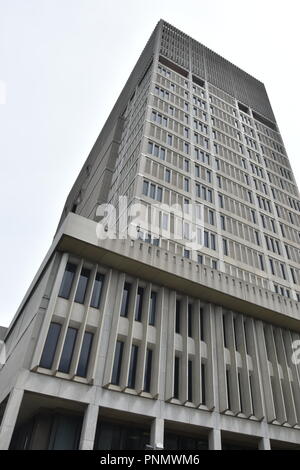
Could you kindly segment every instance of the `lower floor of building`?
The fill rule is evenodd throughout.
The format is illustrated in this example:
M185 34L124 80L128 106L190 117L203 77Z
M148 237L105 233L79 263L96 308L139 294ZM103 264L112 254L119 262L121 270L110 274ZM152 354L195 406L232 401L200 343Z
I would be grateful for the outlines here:
M300 450L300 443L283 441L279 439L267 439L263 436L253 435L236 432L233 426L231 431L195 425L187 422L178 421L174 419L164 419L147 416L139 413L132 412L82 403L30 392L24 392L20 400L19 407L8 448L12 450L66 450L91 449L104 451L111 450L145 450L154 448L168 450L291 450ZM1 440L5 438L5 426L9 421L10 407L16 405L14 396L5 400L0 406L0 419L1 427L0 438L0 449L5 447Z

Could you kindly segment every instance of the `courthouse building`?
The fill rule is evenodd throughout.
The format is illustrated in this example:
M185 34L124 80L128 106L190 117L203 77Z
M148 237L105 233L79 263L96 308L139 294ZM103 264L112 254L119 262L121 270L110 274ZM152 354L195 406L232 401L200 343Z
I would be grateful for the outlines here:
M112 110L66 201L53 242L8 329L0 328L0 340L4 343L6 359L0 370L0 449L144 449L148 447L170 449L300 449L300 367L293 353L300 330L300 208L298 189L264 85L259 81L161 19L153 32ZM116 238L111 238L111 218L102 217L99 208L106 202L116 208L117 227L131 227L127 237L123 229ZM137 203L145 210L137 222L124 217ZM150 208L155 208L155 223L149 224ZM173 211L174 204L183 210Z

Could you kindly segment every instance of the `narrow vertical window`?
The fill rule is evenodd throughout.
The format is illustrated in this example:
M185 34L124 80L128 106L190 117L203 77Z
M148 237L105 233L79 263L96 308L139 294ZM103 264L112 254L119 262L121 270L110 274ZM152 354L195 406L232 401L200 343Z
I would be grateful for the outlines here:
M70 294L75 274L76 270L76 265L69 263L68 262L64 273L62 282L60 287L59 296L65 298L65 299L69 299Z
M178 300L176 302L176 307L175 324L175 331L176 333L180 333L181 314L180 309L181 311L181 302L182 301Z
M144 290L142 287L138 287L137 295L136 299L135 318L136 321L140 322L142 318L142 312L143 300Z
M231 407L231 403L230 388L230 381L229 372L230 371L226 370L226 382L227 394L227 398L228 408L230 411Z
M136 374L137 366L138 350L138 346L136 345L132 345L130 362L128 380L128 387L131 388L135 388Z
M175 358L174 365L174 387L173 394L174 398L178 399L179 397L179 379L180 365L180 361L179 357L176 356Z
M82 377L86 377L88 369L90 354L92 346L93 338L93 334L89 332L85 332L81 349L76 375Z
M225 315L222 315L223 329L223 333L224 347L227 348L227 337L226 320Z
M70 327L69 326L66 336L60 361L59 367L58 371L65 373L69 373L70 368L77 335L78 330L74 328Z
M193 336L193 319L192 304L188 304L188 335L191 339Z
M151 293L150 300L149 319L149 325L155 326L156 313L156 309L157 293L153 291Z
M52 322L50 325L48 332L46 341L44 347L40 363L40 366L47 369L51 369L52 367L53 362L55 354L60 333L61 329L61 325L57 323Z
M119 385L120 379L121 370L123 353L124 343L121 341L117 341L116 346L114 360L111 383L115 385Z
M188 401L191 402L193 401L193 362L194 361L190 360L188 362Z
M203 308L200 308L200 337L201 341L205 341L204 324L204 313Z
M75 302L83 304L85 300L85 297L89 278L90 274L90 270L83 268L81 271L79 280L75 297Z
M147 349L146 360L145 368L144 387L144 391L150 393L151 388L151 384L152 364L152 356L153 354L151 349Z
M206 403L206 368L204 363L201 363L201 386L202 400L201 400L203 405L207 404Z
M93 289L90 306L95 308L99 308L100 304L101 296L104 280L104 275L97 273L96 276L94 283Z
M120 316L127 317L128 315L129 302L130 292L131 285L129 283L125 283L123 291L123 295L122 300Z

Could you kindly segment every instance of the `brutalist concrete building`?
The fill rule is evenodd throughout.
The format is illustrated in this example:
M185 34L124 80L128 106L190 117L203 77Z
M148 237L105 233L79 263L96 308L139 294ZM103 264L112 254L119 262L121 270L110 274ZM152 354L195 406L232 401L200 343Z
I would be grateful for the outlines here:
M83 167L68 197L52 244L9 328L0 330L5 360L0 371L0 449L144 449L148 446L167 449L300 449L300 368L297 354L300 326L300 209L299 194L286 152L263 84L166 22L160 21L152 34ZM111 223L114 213L101 213L104 202L115 208L118 236L111 236ZM137 205L143 209L139 220L129 216Z

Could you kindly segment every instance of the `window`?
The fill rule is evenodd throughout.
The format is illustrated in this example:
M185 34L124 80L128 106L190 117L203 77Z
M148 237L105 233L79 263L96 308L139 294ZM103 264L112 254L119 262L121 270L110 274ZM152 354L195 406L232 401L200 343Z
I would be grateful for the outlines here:
M265 271L264 270L264 266L263 255L259 254L258 256L261 270Z
M157 187L157 195L156 197L157 201L161 202L162 200L162 189L161 187Z
M171 173L169 169L165 169L165 181L168 183L170 183L171 177Z
M90 306L95 308L99 308L100 304L101 296L104 280L104 275L97 273L96 276L94 284L93 289Z
M204 246L207 248L209 248L209 235L207 231L204 231Z
M217 269L217 261L216 260L212 260L212 269Z
M204 326L204 313L203 308L200 308L200 313L199 311L200 319L200 337L201 341L205 341Z
M186 249L184 249L184 257L186 258L190 258L190 250Z
M127 318L128 314L129 301L131 285L129 283L125 283L123 291L123 294L121 307L121 311L120 315Z
M224 255L228 256L228 247L227 240L225 239L223 239L223 251Z
M81 271L78 284L76 293L75 298L75 302L83 304L85 300L86 291L90 274L90 270L83 268Z
M220 208L224 208L223 197L221 194L218 195L219 203Z
M156 309L157 293L153 291L151 293L150 300L149 319L149 325L155 326L156 314Z
M151 387L151 383L152 363L152 358L153 354L151 349L147 349L146 358L145 368L144 387L144 391L150 393Z
M282 274L283 279L286 279L285 267L284 264L280 263L281 274Z
M178 300L176 302L176 306L175 323L175 332L179 334L180 334L181 314L180 309L181 311L181 302L182 301Z
M222 316L223 331L223 335L224 347L227 348L227 333L226 322L226 318L224 314Z
M188 401L191 402L193 401L193 364L192 360L189 360L188 363Z
M135 320L140 322L142 318L142 314L143 300L144 290L142 287L138 287L136 299L135 318Z
M72 286L76 270L76 265L75 265L71 263L67 263L60 288L59 294L58 295L63 298L68 299L69 299Z
M188 304L188 336L192 338L193 336L192 332L193 330L193 319L192 304Z
M82 377L86 377L87 373L90 355L93 339L93 334L89 332L85 332L81 349L76 375Z
M53 362L55 354L60 333L61 329L61 325L57 323L53 322L50 325L47 336L42 355L40 363L40 366L47 369L51 369L52 367Z
M208 213L209 223L212 225L214 225L214 212L211 210L209 210Z
M74 328L70 327L69 326L66 336L60 361L59 367L58 371L65 373L69 373L70 368L74 349L78 330Z
M189 180L188 178L184 178L184 190L187 192L189 192Z
M226 230L226 227L225 216L221 215L220 218L221 224L221 228L222 230Z
M128 387L131 388L135 388L136 374L137 366L138 350L138 346L136 345L132 345L130 362L128 380Z
M179 382L180 364L180 358L176 356L175 355L174 368L174 387L173 392L174 398L178 399L179 397Z
M122 341L117 341L116 346L114 360L111 383L115 385L119 385L120 379L123 352L124 344Z
M149 182L144 180L143 183L143 194L146 196L148 196L149 186Z
M204 363L201 363L201 389L202 399L201 401L204 406L206 403L206 368Z

